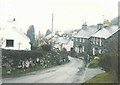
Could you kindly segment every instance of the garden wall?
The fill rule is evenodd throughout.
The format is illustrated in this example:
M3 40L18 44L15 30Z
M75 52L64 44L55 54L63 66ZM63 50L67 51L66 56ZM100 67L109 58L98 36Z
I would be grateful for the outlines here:
M62 64L69 61L67 53L65 51L61 51L57 52L53 51L45 52L47 51L32 51L16 50L8 50L2 49L2 66L3 76L6 75L14 73L16 71L22 72L25 71L30 68L35 68L39 66L39 67L44 69L45 68L58 65Z

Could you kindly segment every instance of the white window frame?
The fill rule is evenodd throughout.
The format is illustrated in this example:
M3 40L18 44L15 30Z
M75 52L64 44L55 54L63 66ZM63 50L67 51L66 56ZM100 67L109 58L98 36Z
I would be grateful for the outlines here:
M100 37L100 41L99 45L102 46L102 41Z
M93 44L95 44L95 37L93 37Z
M81 39L80 37L80 41L81 43Z
M82 46L82 52L84 52L84 46Z
M80 53L82 53L82 48L80 48Z
M98 45L98 38L96 38L96 45Z
M93 51L93 55L95 55L95 48L93 48L92 51Z
M83 42L85 42L84 38L83 37Z
M102 50L100 48L99 50L99 54L101 54Z
M78 54L79 52L79 48L77 47L75 47L75 50Z

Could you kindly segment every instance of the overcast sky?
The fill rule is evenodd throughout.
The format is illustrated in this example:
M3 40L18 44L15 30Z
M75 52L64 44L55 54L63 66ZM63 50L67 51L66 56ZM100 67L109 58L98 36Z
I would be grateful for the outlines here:
M63 31L73 29L80 29L83 22L87 22L88 25L95 25L103 21L103 19L108 19L110 20L115 17L118 16L118 1L120 0L0 0L0 25L2 25L11 17L15 17L16 19L17 26L25 32L31 24L35 26L36 33L38 33L39 29L44 35L47 29L51 29L51 23L52 13L54 13L54 29L56 30ZM104 14L104 18L103 16Z

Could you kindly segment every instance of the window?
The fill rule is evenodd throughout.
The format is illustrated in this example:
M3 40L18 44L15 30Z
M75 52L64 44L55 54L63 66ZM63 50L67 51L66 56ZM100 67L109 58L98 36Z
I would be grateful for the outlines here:
M82 48L80 46L79 51L79 53L82 53Z
M95 37L95 43L97 46L97 37Z
M78 54L79 52L79 48L77 47L75 47L75 50Z
M81 39L80 37L80 41L81 43Z
M84 43L84 38L83 41Z
M95 36L93 39L93 44L95 44Z
M93 44L93 38L90 39L91 44Z
M72 40L70 41L73 41L73 37Z
M73 39L74 43L76 40L74 37Z
M101 39L100 37L100 39L100 47L102 42Z
M101 54L101 49L99 49L99 54Z
M84 52L84 46L82 46L82 52Z
M95 55L95 48L93 48L92 51L93 51L93 55Z
M79 39L75 38L75 42L76 41Z
M98 46L98 38L96 38L96 43Z
M79 41L79 38L77 38L77 41Z
M14 45L14 40L6 40L6 47L13 47Z

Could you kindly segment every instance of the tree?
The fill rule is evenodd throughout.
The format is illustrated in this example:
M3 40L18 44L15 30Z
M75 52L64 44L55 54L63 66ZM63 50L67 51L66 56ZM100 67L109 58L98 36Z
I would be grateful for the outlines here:
M30 39L30 42L33 46L35 42L35 34L34 25L30 25L27 31L27 35Z
M52 33L52 32L49 28L46 32L45 36L47 36Z
M118 25L118 17L115 17L115 18L111 20L110 25Z
M35 42L35 46L39 47L40 46L44 44L47 44L47 40L43 34L42 33L41 34L39 30L39 35L36 36Z

